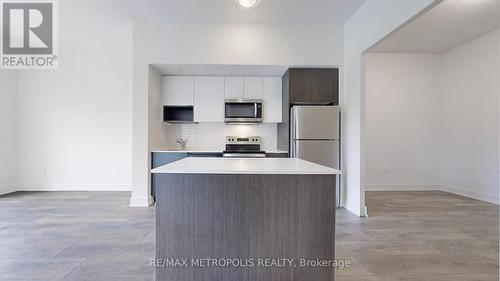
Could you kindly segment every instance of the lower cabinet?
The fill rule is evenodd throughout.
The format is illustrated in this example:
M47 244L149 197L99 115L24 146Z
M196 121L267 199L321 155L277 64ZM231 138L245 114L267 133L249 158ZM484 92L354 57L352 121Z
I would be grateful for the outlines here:
M288 158L288 153L286 152L276 152L272 153L266 153L266 158Z
M151 167L152 169L171 163L185 158L188 157L188 153L176 152L152 152L151 162L152 160ZM156 191L155 189L157 184L156 185L157 179L157 175L153 174L151 174L151 194L154 198L156 194Z
M188 157L222 157L222 153L212 152L190 152L189 154L188 152Z
M173 162L189 157L222 157L222 153L212 152L152 152L151 163L151 168L153 169ZM156 174L151 174L151 195L155 198L155 190L157 178Z
M188 157L188 153L178 152L153 152L152 155L152 166L151 164L152 169L171 163L185 158Z

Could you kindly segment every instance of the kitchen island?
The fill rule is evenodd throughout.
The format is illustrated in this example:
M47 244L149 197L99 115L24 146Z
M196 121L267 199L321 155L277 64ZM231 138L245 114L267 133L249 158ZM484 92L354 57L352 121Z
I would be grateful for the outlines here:
M299 159L279 158L252 159L202 158L186 158L151 170L156 176L156 280L198 281L203 280L231 281L236 280L306 280L329 281L334 280L335 238L335 178L340 171Z

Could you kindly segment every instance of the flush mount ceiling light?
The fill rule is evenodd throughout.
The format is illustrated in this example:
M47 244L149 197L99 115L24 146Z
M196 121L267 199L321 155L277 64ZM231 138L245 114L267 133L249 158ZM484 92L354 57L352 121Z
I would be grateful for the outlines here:
M254 7L258 4L259 0L237 0L238 3L241 7L246 8L250 8Z

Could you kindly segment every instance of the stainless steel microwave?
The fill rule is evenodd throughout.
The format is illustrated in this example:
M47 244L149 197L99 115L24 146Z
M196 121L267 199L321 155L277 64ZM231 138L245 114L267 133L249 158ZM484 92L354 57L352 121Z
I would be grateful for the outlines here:
M225 100L225 122L228 123L246 124L253 123L260 123L263 121L262 116L262 100Z

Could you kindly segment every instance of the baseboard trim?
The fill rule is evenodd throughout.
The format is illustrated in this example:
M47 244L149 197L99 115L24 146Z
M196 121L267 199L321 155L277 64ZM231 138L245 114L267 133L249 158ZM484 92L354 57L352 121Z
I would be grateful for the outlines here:
M16 192L17 191L18 191L17 189L13 188L8 188L10 189L1 190L0 192L0 196L5 195Z
M365 187L365 191L422 191L441 190L440 186L438 185L422 184L366 184Z
M451 186L440 184L435 185L425 184L366 184L365 187L365 191L441 191L450 193L466 197L499 205L500 201L497 197L491 195L467 190L463 188Z
M359 217L363 217L368 216L366 207L361 208L359 205L353 203L349 203L347 200L346 203L342 207L355 215Z
M131 197L130 200L130 207L147 207L151 206L154 202L154 198L151 196L147 196L149 197Z
M131 192L131 186L123 185L93 185L77 186L55 185L48 186L20 186L16 191L127 191Z
M477 192L471 191L458 187L451 186L445 185L440 185L442 191L474 199L491 203L499 205L499 198L491 195Z

